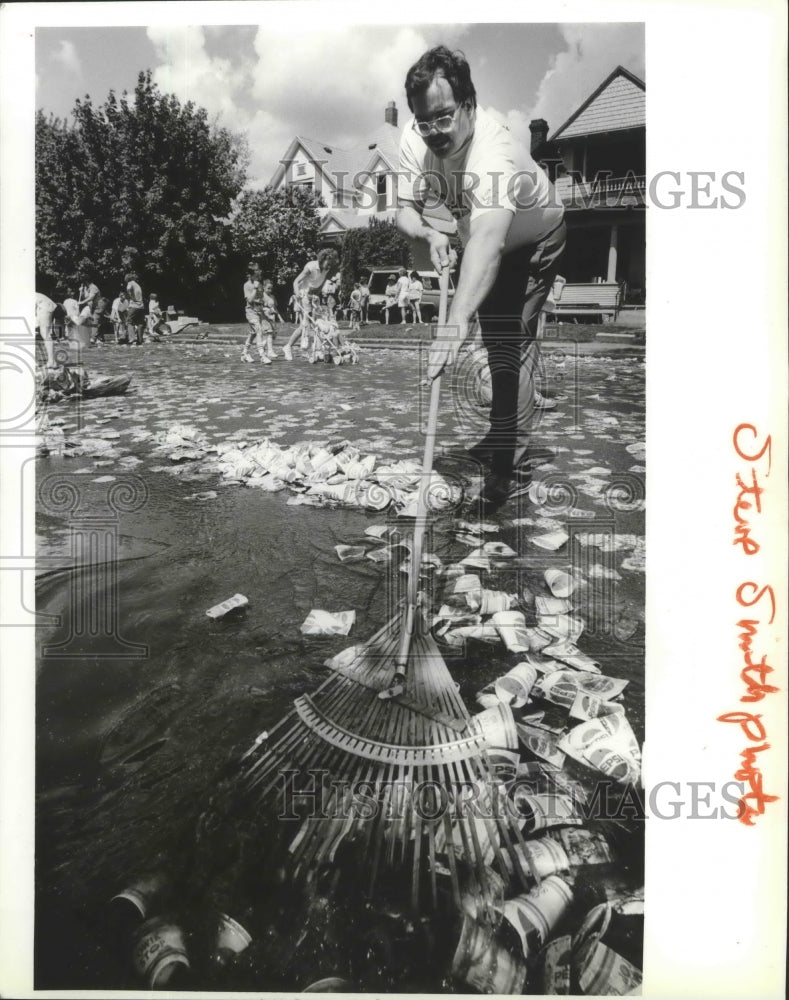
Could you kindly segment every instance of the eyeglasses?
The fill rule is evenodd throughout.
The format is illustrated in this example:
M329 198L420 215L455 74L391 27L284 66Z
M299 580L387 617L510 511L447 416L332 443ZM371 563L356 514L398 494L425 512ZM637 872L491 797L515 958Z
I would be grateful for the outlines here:
M430 121L420 121L414 120L412 127L421 137L426 138L434 131L441 133L445 133L449 132L462 105L457 107L453 113L440 116Z

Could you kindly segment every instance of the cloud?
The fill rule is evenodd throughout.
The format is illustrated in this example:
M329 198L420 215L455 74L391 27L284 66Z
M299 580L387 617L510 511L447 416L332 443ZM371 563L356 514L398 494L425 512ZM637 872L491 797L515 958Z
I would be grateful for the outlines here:
M83 77L83 67L75 46L71 41L65 40L60 40L58 49L52 55L52 59L59 64L66 71L76 77Z
M251 187L267 183L294 136L300 134L348 149L360 145L382 121L385 105L396 99L402 120L407 113L403 91L406 70L426 49L440 41L453 46L468 29L468 25L410 26L346 26L328 21L305 30L302 19L281 18L257 29L251 48L240 47L231 58L216 54L216 46L232 44L227 32L196 26L172 28L150 26L146 31L159 60L152 77L162 90L206 108L226 126L249 134Z
M554 57L548 70L540 83L533 108L527 118L546 118L552 134L619 64L640 77L644 78L644 29L642 23L617 24L590 24L578 25L566 24L559 26L566 48Z
M404 81L407 68L436 40L430 36L440 30L441 38L451 44L466 30L464 25L443 26L430 32L412 27L323 27L318 31L296 30L291 24L260 27L255 39L255 49L258 59L254 72L253 93L260 105L283 121L293 122L292 134L300 132L347 147L363 140L383 119L383 109L390 100L396 100L402 115L404 106Z
M211 56L206 49L206 38L204 28L197 26L171 27L155 26L147 28L147 34L162 62L153 72L153 79L163 91L174 94L184 102L191 101L212 113L228 119L227 124L232 124L239 114L238 98L248 84L251 66L243 59L235 60Z

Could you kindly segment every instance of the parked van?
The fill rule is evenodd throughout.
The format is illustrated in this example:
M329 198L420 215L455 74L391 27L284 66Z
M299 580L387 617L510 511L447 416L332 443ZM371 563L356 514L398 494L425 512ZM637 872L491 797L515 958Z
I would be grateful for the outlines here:
M370 293L368 312L370 320L383 322L384 318L383 307L385 298L384 293L390 274L397 276L400 265L387 268L373 268L368 272ZM423 322L430 323L437 319L439 304L439 278L437 272L430 270L417 270L423 286L423 290L420 307ZM400 322L399 309L395 306L390 315L390 322ZM452 275L450 275L449 288L449 302L454 294L454 286Z

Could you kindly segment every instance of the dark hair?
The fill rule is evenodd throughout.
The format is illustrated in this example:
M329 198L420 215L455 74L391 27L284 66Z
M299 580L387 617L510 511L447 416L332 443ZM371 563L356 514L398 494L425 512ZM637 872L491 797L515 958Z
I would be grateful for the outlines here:
M322 261L327 261L331 255L339 264L339 255L337 251L334 247L326 247L319 252L317 256L317 262L323 271L323 266Z
M476 107L476 92L471 79L470 68L464 54L460 51L451 52L446 46L441 45L426 51L408 71L405 82L405 90L409 109L413 112L413 97L425 91L436 76L443 76L450 85L454 97L459 106L470 100L472 108Z

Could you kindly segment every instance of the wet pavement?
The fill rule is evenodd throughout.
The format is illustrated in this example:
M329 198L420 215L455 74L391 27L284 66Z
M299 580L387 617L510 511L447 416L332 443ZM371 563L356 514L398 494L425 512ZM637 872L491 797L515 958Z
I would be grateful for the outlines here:
M242 364L237 350L219 345L152 344L133 349L110 346L84 352L90 375L132 374L127 396L50 405L41 435L49 454L38 459L38 612L59 617L61 624L40 628L37 694L36 988L103 989L134 986L128 970L107 948L98 927L102 904L134 873L154 867L176 868L186 881L200 879L199 868L186 869L194 834L213 791L259 731L276 723L299 693L312 691L327 675L326 658L369 637L386 622L403 584L398 562L340 561L336 545L375 547L364 529L389 522L406 534L409 522L392 511L288 505L291 490L271 492L221 476L212 447L251 446L265 438L280 445L347 440L364 455L375 454L380 462L422 458L421 412L426 400L417 350L365 349L358 367L305 363ZM543 391L559 405L541 416L533 443L555 453L534 474L540 485L490 518L517 557L488 574L484 586L509 593L546 594L545 568L571 570L586 582L573 597L573 608L586 624L577 646L600 663L603 674L628 680L623 704L639 745L643 742L644 356L576 352L565 342L544 350ZM438 448L444 452L475 441L486 427L477 376L463 367L443 392ZM462 649L441 647L471 713L479 710L474 694L519 661L506 647L470 639ZM456 527L463 510L438 513L427 548L447 566L470 554ZM313 608L357 612L349 637L305 637L298 628ZM175 423L202 432L204 448L178 455L163 439ZM479 481L476 467L444 456L436 465L449 480L471 491ZM306 968L291 972L247 988L303 990L310 979ZM247 609L214 621L204 612L237 592L249 598ZM569 537L554 551L533 540L559 532ZM333 972L316 962L314 979Z

